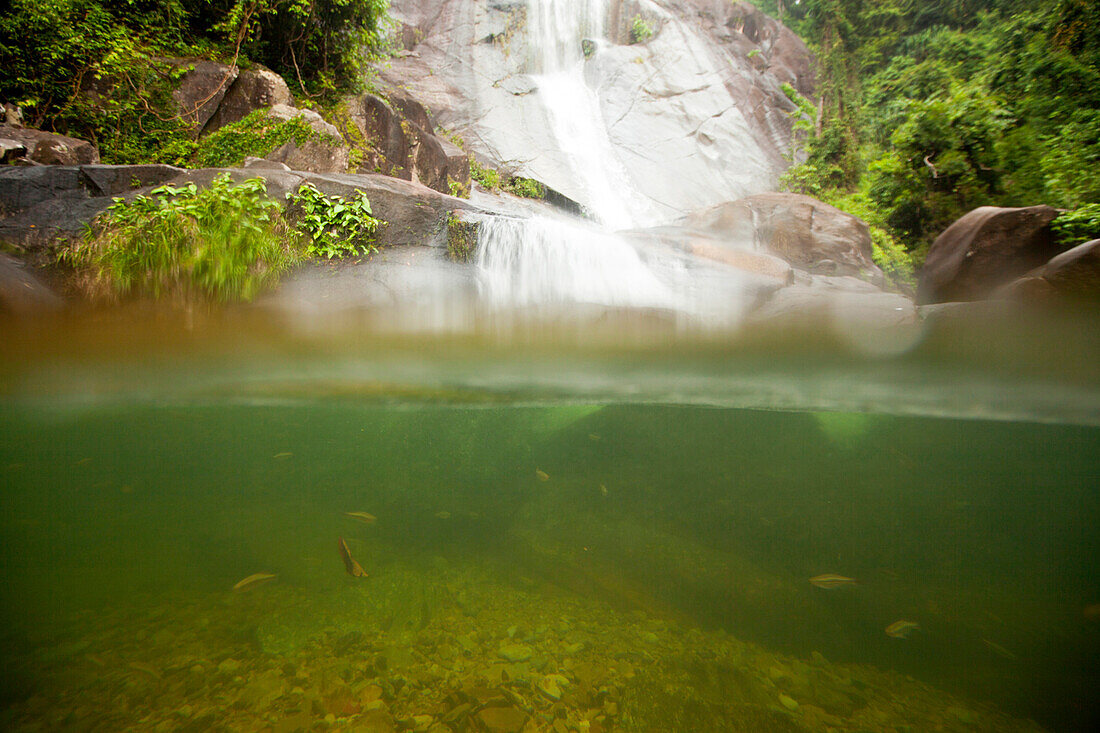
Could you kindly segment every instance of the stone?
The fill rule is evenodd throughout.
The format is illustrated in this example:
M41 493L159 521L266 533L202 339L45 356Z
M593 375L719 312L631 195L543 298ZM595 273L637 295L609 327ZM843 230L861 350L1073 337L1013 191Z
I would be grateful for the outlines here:
M999 295L1026 302L1040 302L1067 301L1100 303L1100 238L1077 246L1052 258L1047 263L998 291Z
M770 253L807 272L827 276L858 276L880 286L884 283L884 276L872 259L871 240L868 225L858 218L808 196L788 193L763 193L695 212L680 221L683 226L706 233L734 247Z
M239 120L256 110L281 105L293 105L293 97L285 81L278 74L258 64L250 69L240 71L239 75L229 88L216 111L205 125L203 132L208 133Z
M527 716L523 711L513 707L486 707L479 711L474 717L486 733L517 733L522 730L527 720Z
M300 144L292 140L277 148L266 155L265 160L276 165L280 164L288 170L315 173L342 173L347 171L349 163L349 152L347 147L340 145L334 145L311 139Z
M92 164L99 162L99 153L95 146L88 141L35 129L5 125L0 125L0 139L7 140L5 157L14 155L19 145L25 149L24 157L32 162L47 165L69 165Z
M27 265L6 254L0 253L0 315L5 314L20 316L30 316L55 312L59 310L63 304L62 300L29 269Z
M524 662L530 659L533 655L533 650L530 646L522 644L508 644L501 647L498 651L498 655L502 658L511 662Z
M18 159L26 157L27 149L24 144L16 140L5 138L0 138L0 164L14 164Z
M338 128L324 120L320 114L313 110L297 108L288 104L276 104L271 107L268 113L270 117L280 120L289 120L300 117L319 135L332 138L336 141L343 141Z
M184 67L188 69L181 78L179 85L172 93L172 97L180 111L182 118L192 126L197 137L217 111L221 102L239 75L237 67L206 60L166 59L167 63L178 68Z
M939 235L930 248L918 279L917 302L923 304L984 299L992 295L996 289L1042 265L1058 253L1059 249L1050 226L1059 213L1049 205L1018 208L981 207L965 214Z

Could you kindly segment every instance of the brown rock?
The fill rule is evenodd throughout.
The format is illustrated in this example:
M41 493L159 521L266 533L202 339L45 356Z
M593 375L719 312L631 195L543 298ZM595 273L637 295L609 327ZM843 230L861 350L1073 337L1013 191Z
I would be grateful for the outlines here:
M54 312L62 306L62 300L44 284L21 262L7 255L0 253L0 314L11 314L23 316Z
M217 109L204 128L204 133L209 133L231 123L238 121L257 109L268 108L278 105L293 105L293 97L285 81L276 73L262 66L257 66L251 69L241 71L238 77L229 88Z
M179 87L171 93L178 107L184 120L191 124L197 133L202 130L217 111L221 102L239 75L237 67L210 61L201 60L169 59L168 63L177 67L190 67L181 79Z
M755 195L690 214L684 221L685 226L711 234L735 246L767 251L782 258L795 267L816 274L831 276L859 276L880 286L884 281L883 272L873 263L870 233L867 225L860 219L808 196L786 193L765 193Z
M24 147L27 158L33 162L48 165L70 165L93 164L100 162L98 150L88 141L35 129L0 125L0 138ZM12 150L11 155L15 154L17 150Z
M966 214L951 225L936 239L929 251L919 277L917 299L919 304L976 300L989 297L995 289L1044 264L1059 251L1049 225L1059 213L1049 205L1020 208L981 207Z
M474 718L480 729L488 733L517 733L522 730L528 718L524 712L514 707L487 707L478 712Z
M1073 248L1054 257L1034 273L1048 283L1058 295L1067 298L1100 301L1100 239L1095 239Z

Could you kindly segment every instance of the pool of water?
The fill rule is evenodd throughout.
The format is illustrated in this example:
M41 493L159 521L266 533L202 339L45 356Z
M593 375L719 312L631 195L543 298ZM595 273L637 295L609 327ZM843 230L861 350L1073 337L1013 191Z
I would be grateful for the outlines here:
M1100 682L1100 442L1095 343L1055 337L977 343L974 332L930 334L904 355L878 358L795 334L728 343L650 339L584 343L555 334L521 339L394 339L343 331L307 335L246 321L103 320L5 328L8 349L0 360L1 725L10 730L776 730L1090 730L1100 719L1093 693ZM349 575L341 543L368 577Z

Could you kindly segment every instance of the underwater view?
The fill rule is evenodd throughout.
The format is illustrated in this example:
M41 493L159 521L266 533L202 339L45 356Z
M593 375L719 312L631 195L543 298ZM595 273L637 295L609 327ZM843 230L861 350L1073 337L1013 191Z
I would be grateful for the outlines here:
M1089 730L1100 720L1095 694L1100 677L1100 445L1092 339L1059 354L1059 369L1039 358L997 371L993 346L954 336L955 360L933 334L903 358L879 359L790 342L732 348L700 343L673 351L634 342L602 345L294 336L243 324L116 323L109 318L68 328L7 327L0 376L0 528L2 723L4 730L299 731L1002 731ZM906 375L918 365L926 381L938 366L942 383L933 391ZM963 352L981 352L986 370L979 381ZM996 404L974 385L1012 399ZM835 374L816 385L808 374Z

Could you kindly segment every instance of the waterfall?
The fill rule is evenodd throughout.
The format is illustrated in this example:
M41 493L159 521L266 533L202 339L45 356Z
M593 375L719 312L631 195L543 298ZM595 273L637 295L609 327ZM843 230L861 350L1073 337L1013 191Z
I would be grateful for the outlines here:
M651 308L693 311L676 278L669 278L668 266L654 270L630 240L613 232L647 224L641 200L613 151L596 92L585 79L584 40L600 41L609 10L608 0L528 0L528 61L554 140L547 140L547 149L562 151L579 186L586 195L584 204L594 222L536 215L528 218L487 217L480 222L476 260L481 298L492 309L519 308L538 311L576 304L631 308Z

